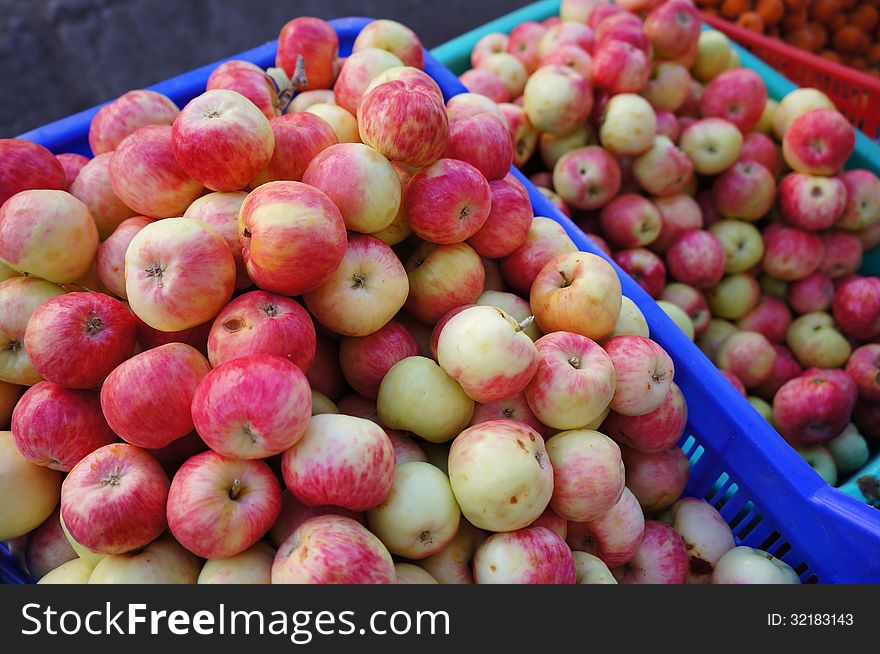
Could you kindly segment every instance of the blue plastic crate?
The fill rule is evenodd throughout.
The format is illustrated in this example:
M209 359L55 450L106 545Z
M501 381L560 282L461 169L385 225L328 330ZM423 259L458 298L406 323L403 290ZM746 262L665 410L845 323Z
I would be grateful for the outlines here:
M805 582L844 583L880 582L880 513L827 485L765 422L758 413L720 376L714 366L632 279L611 262L620 275L623 292L640 307L649 325L652 337L670 353L676 366L675 379L688 401L689 421L681 444L693 466L686 494L705 499L718 508L733 529L737 542L768 550L791 564ZM88 125L97 107L20 136L57 151L89 153L87 142ZM524 176L514 169L514 173L527 187L535 214L549 217L559 222L580 249L605 257L572 221L556 210ZM182 105L203 91L207 78L220 61L151 87ZM483 27L486 31L508 31L521 20L542 19L558 10L558 2L541 2ZM433 56L426 55L425 69L438 83L446 98L465 91L455 75ZM330 21L340 35L340 54L347 55L357 34L372 19L349 18ZM272 42L235 56L265 67L273 65L276 45ZM7 582L27 581L4 548L0 547L0 576Z

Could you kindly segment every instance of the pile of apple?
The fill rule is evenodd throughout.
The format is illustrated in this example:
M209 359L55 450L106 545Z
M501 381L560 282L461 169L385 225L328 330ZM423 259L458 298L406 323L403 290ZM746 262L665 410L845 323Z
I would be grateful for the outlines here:
M857 276L864 251L880 245L880 181L870 170L841 171L854 149L854 129L823 92L813 89L796 89L778 103L769 99L761 77L740 65L735 51L721 32L701 32L698 12L689 0L630 0L613 4L600 0L563 0L560 17L518 25L509 35L493 33L482 38L471 54L473 68L460 77L469 90L495 100L515 142L515 163L530 173L531 180L646 290L766 419L831 485L862 467L870 457L867 438L880 439L880 278Z
M576 249L557 222L533 215L527 193L509 170L515 154L507 122L488 98L468 93L445 102L435 82L424 71L419 37L398 23L377 20L362 31L349 58L339 60L337 36L325 21L299 17L281 30L276 68L266 73L245 62L228 62L212 74L207 91L179 109L154 91L132 91L102 109L90 125L91 160L59 155L24 141L0 140L0 250L5 280L0 283L0 377L9 432L0 433L0 539L12 539L28 570L42 582L493 583L799 582L793 569L765 553L735 545L731 530L715 509L702 500L682 498L690 464L677 446L688 412L669 355L649 337L644 318L605 259Z

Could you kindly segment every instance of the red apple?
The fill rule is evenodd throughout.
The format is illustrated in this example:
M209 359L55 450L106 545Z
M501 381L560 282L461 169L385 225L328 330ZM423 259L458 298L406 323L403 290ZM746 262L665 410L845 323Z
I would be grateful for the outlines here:
M750 132L762 115L767 99L767 89L765 83L757 73L750 69L741 67L723 72L713 79L705 86L700 103L701 114L704 118L715 117L723 118L738 127L743 134Z
M481 228L467 240L468 244L481 256L495 258L505 257L517 250L526 240L532 223L533 213L527 193L513 182L505 179L489 181L491 198L489 215Z
M613 571L620 584L684 584L687 578L689 559L686 547L680 536L669 526L661 522L653 520L645 520L644 537L637 550L626 565Z
M782 140L784 158L790 167L797 172L813 175L833 175L840 171L854 149L855 140L854 129L848 119L834 109L820 108L807 111L792 120Z
M392 320L370 335L359 337L345 337L340 344L339 362L346 379L355 391L368 398L375 399L382 379L389 369L397 362L407 357L419 355L419 345L410 332L398 322Z
M796 173L791 173L782 179L779 186L779 211L784 221L793 227L811 231L823 231L835 224L843 214L846 204L846 188L843 182L836 178L829 178Z
M481 584L574 584L576 579L576 567L571 551L561 537L546 527L529 527L505 533L493 534L478 546L474 555L473 565L475 582Z
M283 69L297 90L326 89L331 87L336 76L338 49L338 36L332 26L324 20L312 17L299 17L285 24L278 37L278 46L275 65Z
M644 248L634 248L617 251L614 255L614 261L653 298L657 298L662 291L666 282L666 268L661 259L651 251Z
M714 204L719 213L725 218L752 221L760 219L771 209L776 193L776 186L772 173L761 164L753 161L738 161L716 178L712 186ZM780 199L783 198L785 178L780 187Z
M73 550L62 529L60 519L60 507L56 509L47 519L29 535L25 555L26 567L31 576L38 581L49 572L70 561L79 559L77 553Z
M824 254L822 262L819 267L819 272L833 279L855 273L861 267L863 250L859 237L854 234L843 231L830 231L821 235L824 246Z
M481 260L471 247L464 243L445 245L423 243L410 255L405 264L410 286L409 293L405 305L408 312L424 324L433 325L450 309L472 302L482 293L485 279L485 273Z
M831 279L819 272L814 272L803 279L788 284L787 295L786 299L796 313L801 314L819 311L827 311L831 306L834 295L834 285Z
M779 146L766 134L752 131L745 135L742 144L738 161L753 161L762 165L770 172L774 179L778 179L783 174L783 163Z
M673 143L677 142L680 135L680 131L677 118L671 111L660 109L655 109L656 120L657 124L656 131L656 136L665 136Z
M743 317L738 320L737 325L741 330L758 332L765 336L772 343L784 343L786 332L792 321L792 314L785 302L771 295L764 294L757 305Z
M95 155L115 150L131 134L143 127L150 125L170 125L179 113L178 107L167 96L150 90L140 89L127 92L115 100L101 107L90 123L88 138L90 148Z
M673 361L661 346L647 338L635 335L622 335L610 339L603 345L614 365L617 383L610 406L612 410L627 416L641 416L658 409L667 398L674 374Z
M471 164L479 170L488 180L499 179L505 176L513 163L513 143L504 120L487 113L483 113L467 118L459 118L450 124L448 137L443 157L460 160Z
M559 223L549 218L535 217L531 222L529 230L523 243L512 252L501 260L501 271L506 281L517 292L523 294L528 293L535 279L544 266L557 255L576 252L576 247Z
M803 369L789 348L783 345L773 343L772 345L777 354L770 377L752 390L758 396L768 401L772 400L779 388L788 381L797 377L803 372Z
M683 494L690 472L690 463L687 457L678 446L657 453L646 453L623 447L621 452L626 471L626 487L635 495L644 511L650 514L662 511L672 505Z
M559 160L554 168L553 180L556 191L565 202L575 208L587 210L596 209L606 204L616 196L620 188L621 176L619 163L604 149L596 145L576 149L566 154Z
M880 336L880 277L860 277L847 282L840 287L834 296L832 307L833 315L842 332L851 338L861 341L870 341Z
M747 388L754 388L767 381L772 373L776 354L772 346L765 336L757 332L739 331L730 336L721 346L718 352L717 359L718 366L735 374Z
M674 0L661 4L650 11L645 20L644 29L652 46L654 54L659 58L674 58L684 55L696 44L700 30L700 18L694 5L684 0Z
M603 233L611 244L619 248L632 248L647 245L656 239L660 232L661 224L660 214L654 204L647 199L637 194L623 194L613 200L602 208L600 214L600 222Z
M22 191L33 189L50 189L61 190L68 188L64 168L49 150L38 144L18 139L0 139L0 206L12 196Z
M747 389L741 380L734 373L727 370L719 370L720 374L732 385L741 396L745 398L748 396Z
M339 364L339 347L337 342L319 333L317 337L313 363L309 366L307 374L311 387L315 390L322 393L334 402L344 395L347 389L347 385Z
M593 51L595 40L593 30L581 22L564 20L558 23L548 27L544 25L545 31L538 44L538 55L542 57L557 48L564 45L574 45L589 53Z
M574 44L563 44L555 47L540 58L538 68L546 66L562 66L570 68L582 76L587 82L591 82L592 78L592 57L586 50Z
M69 190L81 170L91 159L80 154L72 153L62 153L54 156L61 165L65 174L66 184L65 189Z
M206 90L221 89L236 91L248 99L261 110L267 119L272 119L279 115L278 96L275 83L265 70L248 61L240 60L231 60L223 63L213 70L206 83Z
M488 70L481 68L473 68L459 76L459 81L470 93L482 95L497 103L501 103L510 102L512 98L507 88L497 76Z
M774 278L785 281L795 281L806 278L820 266L825 249L822 241L816 234L774 223L763 230L765 249L765 255L762 261L764 271Z
M361 100L371 82L381 73L390 69L403 66L403 62L389 51L375 47L366 46L353 52L345 61L334 84L334 96L335 104L342 107L351 113L356 114Z
M190 205L184 213L183 217L202 221L214 228L223 236L233 255L236 267L236 277L235 288L238 290L250 287L254 284L247 274L243 260L241 244L238 235L238 214L247 194L242 192L222 193L216 192L207 194L199 198Z
M630 43L619 40L610 40L599 43L593 55L592 70L592 81L598 87L609 91L614 94L638 92L647 83L650 73L650 66L646 53Z
M703 228L703 213L698 203L690 196L683 194L654 199L655 205L661 213L661 230L659 236L651 244L651 249L660 254L664 253L678 236L686 230Z
M125 253L132 239L142 228L152 223L153 219L143 216L135 216L122 222L106 240L99 244L95 261L98 277L101 283L108 291L121 298L126 300L125 281Z
M665 199L690 196L679 196L694 179L694 168L690 158L667 137L658 134L654 137L652 146L647 150L636 157L632 163L632 175L639 188L647 192Z
M266 167L252 180L251 185L255 186L271 181L285 180L290 181L301 181L310 162L321 152L339 142L336 133L328 122L320 116L303 111L299 113L291 113L271 119L270 124L275 138L275 148L271 159Z
M654 453L666 450L673 446L683 435L688 415L687 403L678 385L673 382L665 398L659 407L643 415L625 415L612 411L605 420L601 430L621 444L642 452Z
M802 375L785 383L778 391L773 399L773 412L775 427L784 438L794 445L808 445L826 442L841 433L848 423L853 405L845 390L826 374L815 374L813 375Z
M615 567L625 564L634 556L644 536L645 520L639 501L629 489L624 487L620 498L609 510L589 521L569 523L567 541L573 550L585 552L597 556L609 567Z
M726 254L718 238L710 232L703 230L685 230L672 243L666 253L666 262L671 276L677 280L694 286L698 288L709 288L716 285L722 278L726 264Z
M867 344L855 349L847 362L846 371L856 383L860 397L867 401L880 402L880 344Z
M843 215L837 225L840 229L855 230L865 230L880 223L880 181L875 174L870 171L861 169L844 171L838 178L845 184L847 191L847 203Z

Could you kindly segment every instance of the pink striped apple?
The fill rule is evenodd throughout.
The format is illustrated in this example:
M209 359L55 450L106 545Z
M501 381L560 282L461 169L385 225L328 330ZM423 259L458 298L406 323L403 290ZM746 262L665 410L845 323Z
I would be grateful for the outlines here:
M33 189L49 189L62 190L67 188L65 172L62 166L49 150L38 144L19 139L0 139L0 206L12 196L22 191Z
M362 98L373 79L386 70L404 65L400 59L390 52L374 47L366 47L357 51L353 51L342 66L333 87L335 103L351 113L356 114Z
M620 584L685 584L688 574L688 556L686 547L680 536L670 526L655 520L645 520L644 537L638 549L627 564L612 571Z
M150 125L171 125L180 110L167 96L151 90L140 89L127 92L112 102L102 107L90 122L88 140L92 152L97 155L115 150L131 134L143 127Z
M419 346L413 335L401 324L391 319L382 327L371 334L361 337L344 337L340 343L339 361L345 378L355 391L370 399L376 399L382 379L392 366L407 357L419 355Z
M645 526L645 519L639 502L631 491L624 487L620 499L608 510L593 520L581 522L569 522L567 542L573 550L587 552L600 558L610 569L627 563L636 553L644 536Z
M338 143L339 139L330 124L323 117L307 112L287 114L270 120L275 140L275 147L270 163L251 181L251 186L255 187L266 182L282 180L293 181L301 181L308 166L318 153Z
M684 433L688 412L686 401L678 385L672 382L665 398L659 407L648 413L634 416L621 414L613 411L609 414L602 426L602 430L621 444L643 452L660 452L672 447Z
M300 502L289 490L285 489L281 494L281 507L279 515L269 532L271 542L277 548L302 524L308 520L317 516L328 514L334 514L348 517L362 524L366 524L366 518L363 512L355 512L341 507L329 505L319 506L309 506Z
M425 324L432 325L451 309L473 302L482 293L485 280L485 271L481 260L471 247L464 243L441 245L423 243L410 255L405 264L410 287L405 306L411 315Z
M657 453L645 453L622 446L621 452L626 471L626 486L635 496L646 513L655 514L668 508L683 494L690 472L690 463L687 457L678 446Z
M125 270L124 261L127 248L134 236L144 227L153 222L153 219L143 216L136 216L124 220L105 241L99 244L95 261L99 281L108 291L119 298L126 299L125 282Z
M327 89L331 87L337 74L338 36L332 26L322 19L311 17L298 17L285 24L278 37L278 46L275 65L283 69L289 78L295 78L294 85L297 90ZM300 65L302 66L301 74L295 75Z
M531 222L529 230L523 243L501 260L501 271L506 282L517 292L524 295L528 294L535 279L546 264L556 256L565 253L576 252L577 248L560 224L550 218L536 217Z
M63 532L60 521L60 508L57 509L36 529L29 535L25 556L26 567L31 576L38 581L48 573L67 562L79 558L69 543Z
M247 274L243 259L241 246L238 234L238 214L247 194L242 192L223 193L216 192L206 194L193 202L183 213L183 217L201 221L211 226L223 236L232 253L236 268L236 276L235 289L239 290L250 287L254 284Z
M504 533L495 534L486 539L476 550L473 564L475 581L479 584L572 584L577 580L574 559L564 540L552 531L544 527L532 527Z
M242 60L231 60L223 63L213 70L206 83L206 90L223 89L238 92L252 102L270 120L279 115L278 98L275 84L263 69L253 63Z
M451 122L444 157L467 162L477 168L488 180L501 179L507 174L513 162L514 152L512 139L505 119L486 113L466 118L460 118Z
M502 400L487 404L476 404L469 426L475 425L493 420L508 419L523 423L540 434L545 439L550 437L555 431L539 421L529 406L524 393L518 393Z
M513 182L503 179L489 181L491 198L489 215L478 231L468 238L467 242L481 256L493 258L505 257L513 252L525 242L532 222L533 214L528 195Z
M90 160L90 158L76 153L62 153L54 156L61 165L64 170L66 181L66 186L64 190L69 190L81 170Z
M99 239L103 241L109 237L122 221L135 215L135 211L131 209L117 196L111 183L110 170L110 163L113 157L112 153L104 153L97 156L89 161L80 171L76 179L70 187L70 193L86 205L98 229Z
M616 385L611 404L612 410L627 416L638 416L647 414L659 408L668 397L674 374L674 366L671 358L659 344L647 338L631 335L613 337L603 345L605 350L613 362L616 375Z

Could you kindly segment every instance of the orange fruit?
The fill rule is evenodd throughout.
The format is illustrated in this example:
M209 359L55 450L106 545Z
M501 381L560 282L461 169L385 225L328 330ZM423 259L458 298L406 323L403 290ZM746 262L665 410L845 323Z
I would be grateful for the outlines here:
M869 32L878 26L878 10L874 7L866 4L862 4L853 11L849 17L849 22L867 32Z
M847 24L834 32L832 40L834 48L841 53L851 54L859 52L866 49L869 44L869 40L867 36L864 32L854 25Z
M880 43L874 43L869 49L867 55L867 59L869 63L873 65L877 65L880 61Z
M784 40L791 45L800 49L811 51L814 46L813 36L807 28L803 27L792 31L785 35Z
M785 6L782 0L758 0L755 10L757 14L761 17L765 25L775 25L781 20L785 12Z
M828 35L826 29L821 25L814 22L810 22L804 27L810 32L813 42L811 50L815 52L824 48L828 40Z
M811 3L810 10L811 17L816 21L822 23L828 22L837 14L841 12L840 0L815 0Z
M749 0L723 0L720 9L721 16L732 20L749 10L751 6Z
M761 17L757 12L748 11L741 14L736 21L737 25L754 32L762 33L764 29L764 23Z
M828 49L825 50L822 50L819 54L823 57L827 59L836 63L841 63L841 58L835 51Z
M867 68L867 64L866 60L862 57L852 57L849 61L850 66L859 70L864 70Z
M798 10L792 10L787 12L783 19L783 29L786 33L796 30L805 26L807 21L807 13L805 9L800 9Z
M840 5L842 9L848 9L852 8L856 3L856 0L840 0Z
M808 7L810 0L785 0L785 3L789 11L804 10Z
M837 13L827 24L828 29L831 33L835 31L844 25L847 21L845 14L841 13Z

